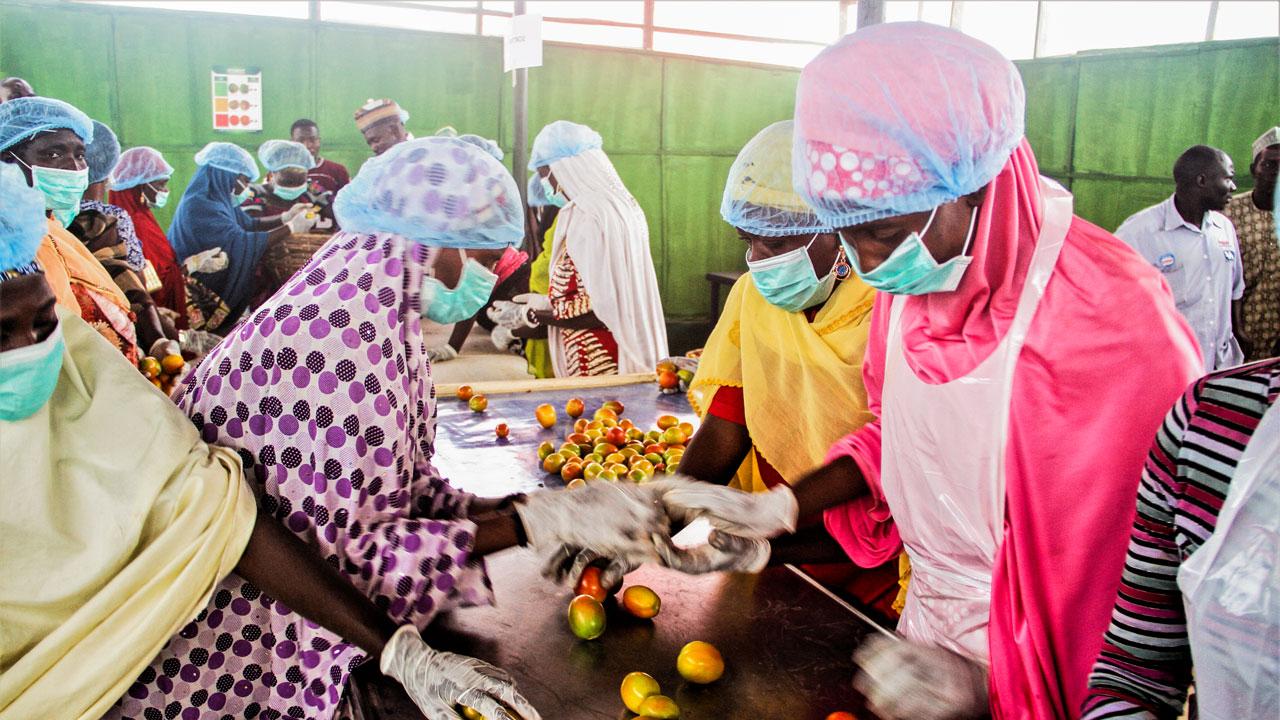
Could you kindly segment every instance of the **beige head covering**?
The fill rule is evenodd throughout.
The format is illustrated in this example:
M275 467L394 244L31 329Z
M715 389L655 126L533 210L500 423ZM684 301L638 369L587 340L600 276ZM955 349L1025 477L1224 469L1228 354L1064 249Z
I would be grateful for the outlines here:
M1269 146L1280 144L1280 126L1275 126L1266 131L1253 142L1252 147L1252 158L1257 158Z

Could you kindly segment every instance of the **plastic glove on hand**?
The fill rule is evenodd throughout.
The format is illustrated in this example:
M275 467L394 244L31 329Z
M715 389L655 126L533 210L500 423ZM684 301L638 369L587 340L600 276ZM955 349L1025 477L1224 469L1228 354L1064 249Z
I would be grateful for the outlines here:
M229 258L221 248L214 248L189 257L183 264L188 273L201 273L210 274L218 272L226 268L229 262Z
M861 668L852 685L867 699L868 708L883 720L966 720L985 716L988 711L987 668L947 649L877 636L869 639L854 653L854 661Z
M148 355L158 359L171 355L181 355L181 347L177 341L165 338L160 338L154 342L149 350Z
M291 220L306 212L311 209L311 203L307 202L300 202L293 205L281 215L281 222L286 224Z
M600 585L607 589L612 589L621 585L626 575L639 568L640 563L635 563L624 558L606 557L595 552L565 545L561 545L548 557L541 574L557 583L573 582L582 575L588 565L603 560L605 565L601 568Z
M530 308L537 311L549 311L551 307L550 301L547 295L539 293L523 293L513 297L513 302L526 305Z
M536 323L529 319L528 305L513 301L496 300L486 312L488 318L501 327L512 329L527 327L536 327Z
M590 551L597 557L609 557L624 566L636 566L658 558L654 545L654 536L667 538L669 526L667 517L650 485L635 485L627 483L591 483L579 489L535 492L515 506L532 548L553 561L564 554L563 546Z
M445 362L456 359L460 353L447 343L427 349L428 360L432 363L438 363Z
M659 492L663 504L670 519L681 524L688 524L698 517L706 517L713 527L730 534L756 539L764 539L795 531L798 521L798 503L789 486L782 484L765 493L752 493L676 475L670 478L647 484Z
M422 640L415 626L409 625L400 628L385 646L379 663L383 674L398 680L429 720L456 720L455 704L466 705L481 713L488 720L541 720L540 715L516 689L512 677L503 670L477 659L432 649Z
M703 574L713 572L728 572L759 573L767 566L771 553L769 540L739 536L714 530L708 535L708 544L688 549L679 548L656 539L655 546L662 562L667 567L689 574Z
M308 213L304 213L296 216L289 220L285 223L289 229L291 233L297 234L304 233L314 228L318 220L318 216Z
M514 335L511 328L499 325L490 333L491 340L496 349L500 351L517 355L522 354L523 342Z

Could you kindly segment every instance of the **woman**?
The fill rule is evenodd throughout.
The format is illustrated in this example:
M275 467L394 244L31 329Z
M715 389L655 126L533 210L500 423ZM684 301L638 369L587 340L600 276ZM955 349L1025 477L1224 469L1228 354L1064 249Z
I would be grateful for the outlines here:
M90 119L75 107L61 101L42 97L24 97L0 105L0 161L18 165L31 186L42 192L48 209L47 234L36 256L60 305L82 318L128 358L138 360L138 347L130 303L101 264L81 242L66 229L78 214L82 197L88 185L88 169L85 160L85 147L93 138L93 128Z
M463 701L492 717L538 718L499 671L475 660L428 649L411 625L399 629L334 569L271 519L258 518L252 491L243 480L241 461L232 451L204 444L178 409L84 323L59 306L33 257L44 233L44 200L15 168L3 164L0 173L0 367L0 452L6 459L5 515L0 525L0 621L6 641L0 653L0 715L13 720L50 717L97 719L122 695L160 647L205 603L217 582L231 571L377 656L385 673L400 680L423 710L432 713ZM226 707L220 653L188 657L182 667L164 667L165 677L203 678L207 689L200 704L215 713ZM199 715L201 708L189 708L182 716ZM162 715L152 708L143 717Z
M832 228L823 224L791 187L792 121L770 124L746 144L731 167L720 212L747 245L748 272L734 284L717 325L708 340L689 396L702 421L681 461L680 472L696 479L757 492L794 480L822 462L830 444L869 421L861 370L875 292L856 278ZM862 602L888 614L897 592L896 558L888 556L854 556L855 561L872 570L840 578ZM847 557L818 521L807 530L804 552L794 544L789 552L775 546L774 561L838 562ZM831 569L823 568L824 580L835 580Z
M523 235L518 190L500 162L456 139L427 138L400 144L368 162L336 199L335 211L344 230L202 362L187 380L179 402L206 439L238 450L265 510L340 570L397 623L424 627L442 609L492 602L492 590L481 557L523 541L546 555L560 545L611 547L636 559L653 556L647 533L666 524L648 488L606 484L580 491L536 493L522 500L482 501L457 491L432 467L435 403L421 320L481 308L492 288L491 265ZM286 606L260 596L253 582L233 574L221 583L210 606L168 645L117 709L120 716L139 716L147 708L200 707L207 682L168 676L164 669L226 649L226 638L240 637L246 642L221 658L220 672L236 684L222 711L236 715L261 707L322 720L333 716L352 668L366 653L341 636L307 623ZM609 519L585 527L580 514L595 511Z
M1070 194L1041 176L1023 134L1024 96L1017 69L994 49L959 32L922 23L891 23L858 30L828 49L804 69L798 88L793 179L797 190L823 221L837 228L856 272L879 291L863 371L873 420L833 447L826 466L770 493L733 496L730 491L667 500L711 507L720 524L758 538L792 529L797 519L826 509L826 525L849 551L909 551L913 574L899 630L910 642L868 646L858 684L881 717L939 718L990 711L995 718L1063 718L1077 713L1115 595L1138 474L1150 438L1169 404L1195 375L1199 360L1193 336L1156 273L1113 236L1072 215ZM769 557L767 543L735 542L731 557L757 566Z
M529 168L540 175L548 197L563 197L565 203L557 218L551 256L549 309L533 308L519 319L523 327L548 326L552 363L557 377L650 372L667 350L665 323L649 246L647 225L641 208L625 187L603 149L600 135L586 126L558 120L542 129L533 143Z
M144 258L154 271L160 286L150 294L158 306L168 311L178 329L186 329L188 325L187 297L186 293L187 279L168 240L151 210L162 208L167 204L169 193L168 183L174 171L158 150L143 146L128 149L122 153L110 179L112 203L127 212L141 245Z
M225 254L225 267L214 271L198 270L191 275L227 306L226 318L216 326L205 326L206 330L215 331L235 322L247 308L253 295L255 271L269 243L278 242L291 234L309 229L316 220L306 218L305 205L297 205L275 220L254 220L238 206L248 197L250 182L259 176L254 158L244 149L228 142L210 142L195 157L198 168L178 205L168 235L177 256L184 262L195 256L212 251Z
M86 160L89 171L89 186L82 201L80 213L68 228L91 251L111 276L117 287L129 301L140 349L146 349L149 356L158 357L179 353L176 328L162 319L146 287L142 272L145 260L131 218L122 208L103 202L110 175L120 156L119 144L113 131L95 119L93 140L86 147Z

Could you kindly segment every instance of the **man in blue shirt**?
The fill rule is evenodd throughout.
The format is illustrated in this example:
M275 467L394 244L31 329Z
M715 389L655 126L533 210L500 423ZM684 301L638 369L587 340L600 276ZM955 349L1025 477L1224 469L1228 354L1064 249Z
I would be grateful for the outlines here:
M1114 232L1162 273L1172 291L1179 309L1193 329L1201 346L1206 372L1239 364L1245 359L1242 346L1249 347L1248 339L1238 336L1240 303L1244 291L1243 270L1235 228L1222 213L1236 188L1232 161L1223 151L1199 144L1183 152L1174 165L1175 193L1163 202L1132 215Z

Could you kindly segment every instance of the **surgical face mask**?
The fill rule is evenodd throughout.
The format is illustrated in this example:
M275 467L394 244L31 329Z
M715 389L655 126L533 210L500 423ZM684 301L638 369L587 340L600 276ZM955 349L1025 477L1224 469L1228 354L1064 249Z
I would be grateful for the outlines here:
M18 421L33 415L48 402L57 384L63 360L64 342L60 323L46 340L25 347L0 353L0 421Z
M864 272L860 267L857 252L841 238L847 254L856 272L862 280L875 289L894 295L919 295L937 292L950 292L957 288L965 271L972 261L972 257L967 254L974 231L977 207L973 211L964 246L960 254L943 263L938 263L923 242L923 236L928 230L936 216L937 208L932 212L924 229L910 234L891 254L886 260L870 272Z
M237 206L241 205L251 197L253 193L251 186L247 185L240 192L233 194L233 200Z
M462 272L456 287L452 289L447 288L438 280L433 277L424 278L422 286L422 314L429 319L440 324L453 324L473 317L487 304L499 277L474 259L465 257L465 253L460 250L464 262Z
M539 179L544 191L544 195L551 205L562 208L567 204L567 200L564 195L555 190L548 177L540 177Z
M749 249L747 255L747 264L755 286L769 303L788 312L798 312L827 301L834 289L836 278L834 272L828 272L821 280L816 276L808 251L819 235L815 235L806 245L783 254L757 261L751 260Z
M307 188L306 184L294 187L284 187L277 185L273 187L273 193L278 197L284 200L294 200L303 194Z
M63 227L68 227L79 212L82 197L89 184L87 168L80 170L68 170L39 166L28 166L19 159L18 161L31 172L33 186L44 194L46 202L46 208L50 210Z
M158 190L149 184L147 185L154 191L154 199L149 204L155 208L162 208L166 205L170 192L167 190Z

